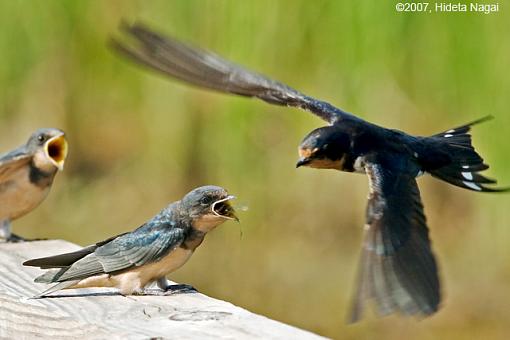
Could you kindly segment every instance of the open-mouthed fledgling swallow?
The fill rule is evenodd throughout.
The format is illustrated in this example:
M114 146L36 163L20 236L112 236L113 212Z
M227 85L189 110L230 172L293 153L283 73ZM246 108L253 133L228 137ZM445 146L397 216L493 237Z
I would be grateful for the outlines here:
M53 128L42 128L33 133L26 144L0 156L0 239L10 241L19 241L24 239L11 233L11 222L33 210L45 199L49 192L57 171L63 170L68 148L66 139L63 131Z
M436 262L432 252L424 213L416 180L417 176L426 173L454 185L470 190L484 192L508 191L491 186L497 181L482 176L480 172L488 168L471 144L470 127L487 119L483 119L427 137L412 136L400 131L384 128L368 122L322 101L310 97L286 85L232 63L210 52L190 46L175 39L155 32L140 24L122 26L123 31L133 40L131 44L113 40L112 45L116 51L137 63L167 75L203 88L250 97L255 97L272 104L295 107L309 111L330 124L310 132L300 144L297 167L302 166L368 174L369 191L364 240L356 292L354 297L351 321L356 321L361 317L364 300L375 300L379 313L384 315L396 312L401 314L427 316L437 311L440 303L440 287Z
M29 260L22 264L29 266L35 266L44 269L55 268L36 278L34 282L58 283L37 296L42 297L59 290L69 288L106 287L115 287L124 295L139 294L164 294L171 292L165 276L183 266L202 242L206 234L227 220L238 220L229 201L234 198L225 189L215 186L204 186L195 189L186 195L179 201L172 203L146 223L133 231L121 234L76 251L59 255ZM162 292L144 288L155 280Z

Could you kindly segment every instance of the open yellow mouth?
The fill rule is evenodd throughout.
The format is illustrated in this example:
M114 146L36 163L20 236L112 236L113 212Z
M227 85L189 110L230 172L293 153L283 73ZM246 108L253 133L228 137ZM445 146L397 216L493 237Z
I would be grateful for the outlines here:
M47 141L45 145L45 151L47 156L56 167L61 171L63 170L68 151L68 145L64 135L63 134L52 138Z
M235 215L235 211L234 209L230 204L230 200L235 198L236 197L231 195L223 199L217 201L212 204L211 208L213 213L218 216L227 219L232 220L239 221L238 217Z

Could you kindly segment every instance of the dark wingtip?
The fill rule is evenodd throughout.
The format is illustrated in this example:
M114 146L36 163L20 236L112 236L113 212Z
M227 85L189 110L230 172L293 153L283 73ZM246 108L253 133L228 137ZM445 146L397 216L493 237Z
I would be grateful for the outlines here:
M22 263L25 266L29 266L38 267L42 269L54 268L53 267L52 265L48 266L47 259L48 258L38 258L34 259L28 260Z
M143 35L154 35L153 31L149 28L149 26L144 23L140 21L136 21L131 23L124 19L123 18L119 24L119 30L139 40L142 40Z
M126 18L122 18L118 25L119 31L135 38L137 38L137 32L144 32L148 30L147 26L140 22L129 22ZM110 37L108 40L107 45L112 48L121 52L125 52L126 48L124 44L120 42L120 40L114 37Z
M127 48L125 46L117 37L111 36L107 40L106 44L108 48L110 48L115 51L122 53L126 53ZM131 25L127 20L123 18L118 25L121 32L129 33L131 26Z
M34 262L38 259L30 259L32 260L28 260L22 263L25 266L39 266Z
M131 22L124 18L122 18L118 26L120 31L123 32L128 33L126 34L136 35L135 33L138 31L147 31L149 30L148 25L140 21L137 21Z
M130 47L129 42L123 42L124 39L121 39L117 37L112 36L108 38L106 43L107 47L117 54L136 62L139 62L139 57L134 49ZM136 40L136 36L132 31L133 27L134 26L124 21L122 21L119 25L120 30L134 37L134 39ZM125 39L129 41L129 38ZM134 43L136 46L136 41Z

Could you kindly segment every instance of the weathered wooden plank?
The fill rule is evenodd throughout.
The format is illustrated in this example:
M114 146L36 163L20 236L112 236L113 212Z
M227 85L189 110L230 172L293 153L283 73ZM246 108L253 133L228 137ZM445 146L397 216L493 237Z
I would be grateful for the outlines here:
M151 338L174 339L251 339L255 338L274 339L321 339L316 335L255 314L227 302L211 298L199 293L180 294L169 296L136 296L124 297L109 289L96 289L66 290L58 293L58 297L41 299L30 298L48 286L32 282L34 278L41 273L40 269L21 266L22 262L30 258L46 256L62 252L75 250L79 246L60 240L53 240L11 244L0 244L0 338L30 339L32 338L73 339L146 339Z

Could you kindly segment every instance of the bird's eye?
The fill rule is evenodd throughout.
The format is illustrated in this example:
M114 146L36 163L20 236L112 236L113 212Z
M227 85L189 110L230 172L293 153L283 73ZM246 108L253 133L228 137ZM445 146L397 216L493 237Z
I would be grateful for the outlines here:
M39 135L38 134L37 139L39 142L44 142L45 140L45 136L43 135Z
M204 204L209 204L210 202L210 197L205 196L201 198L200 203L206 205Z

